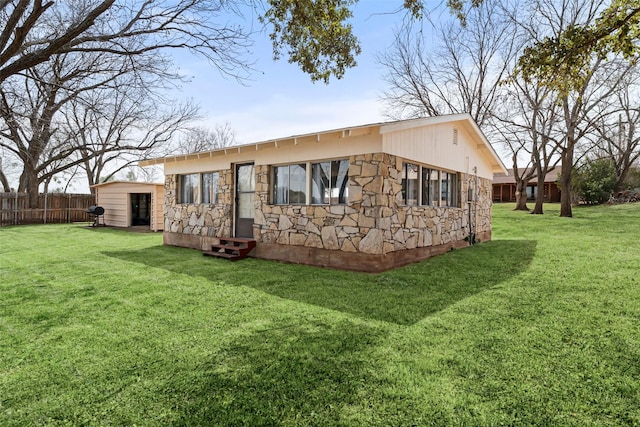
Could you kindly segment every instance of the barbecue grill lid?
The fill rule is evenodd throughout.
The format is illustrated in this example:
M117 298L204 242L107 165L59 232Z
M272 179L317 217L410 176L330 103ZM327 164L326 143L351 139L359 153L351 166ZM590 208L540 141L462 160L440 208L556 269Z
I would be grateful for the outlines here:
M86 212L91 214L98 215L103 215L105 211L103 207L99 206L90 206Z

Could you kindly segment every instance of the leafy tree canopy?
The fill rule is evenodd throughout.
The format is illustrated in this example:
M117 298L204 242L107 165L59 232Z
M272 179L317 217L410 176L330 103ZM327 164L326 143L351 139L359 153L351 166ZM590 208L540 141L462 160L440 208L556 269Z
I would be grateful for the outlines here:
M359 0L267 0L269 7L260 20L272 26L270 37L273 45L274 59L279 60L285 50L289 58L289 62L298 64L302 71L310 75L312 80L328 83L331 76L339 79L343 76L346 69L356 65L355 57L361 53L359 40L353 33L349 20L353 15L352 8ZM404 0L403 7L412 17L417 18L422 16L423 7L422 0Z
M600 15L594 24L570 26L556 37L547 37L525 49L519 60L519 70L526 80L537 80L549 87L564 92L580 86L588 76L589 65L594 58L605 58L611 54L619 55L628 60L636 61L640 52L638 44L640 37L640 0L614 0Z
M535 80L545 86L564 93L581 86L588 77L589 66L594 57L603 59L612 54L619 55L630 61L637 61L640 53L638 42L640 38L640 0L613 0L609 6L603 9L595 23L587 25L571 25L555 36L548 36L525 48L518 62L518 72L529 82ZM448 0L447 5L464 25L465 21L464 8L468 5L475 8L484 0Z
M273 45L274 59L279 60L283 50L287 50L290 63L296 63L301 67L302 71L309 74L314 81L321 80L327 84L331 75L340 78L344 75L345 69L356 65L355 56L361 52L358 39L352 32L352 27L347 20L352 17L351 7L357 0L330 0L319 2L314 1L282 0L268 0L270 7L261 19L262 22L271 24L273 29L270 35Z

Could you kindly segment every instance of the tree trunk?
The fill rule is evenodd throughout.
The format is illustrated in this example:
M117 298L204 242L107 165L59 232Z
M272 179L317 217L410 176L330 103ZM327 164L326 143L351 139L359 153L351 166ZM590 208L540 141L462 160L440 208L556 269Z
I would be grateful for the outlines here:
M571 176L573 165L573 150L567 148L562 154L561 174L559 178L561 197L560 202L561 204L560 217L572 217L572 198L570 185L571 181Z
M36 170L29 165L25 163L23 173L21 174L19 187L18 191L27 192L29 197L29 209L39 209L39 183Z
M516 178L516 206L514 210L520 210L529 211L529 208L527 206L527 195L526 190L527 186L527 182L517 177Z
M0 170L0 183L2 184L4 193L5 192L10 192L11 190L8 180L2 170Z
M623 155L616 168L617 175L616 178L616 182L614 187L614 191L618 192L623 190L626 179L628 175L629 170L631 167L630 152L628 152ZM615 158L612 158L613 161L615 165Z
M546 173L542 173L541 168L538 173L537 180L537 190L535 206L531 214L543 214L544 192L544 185Z

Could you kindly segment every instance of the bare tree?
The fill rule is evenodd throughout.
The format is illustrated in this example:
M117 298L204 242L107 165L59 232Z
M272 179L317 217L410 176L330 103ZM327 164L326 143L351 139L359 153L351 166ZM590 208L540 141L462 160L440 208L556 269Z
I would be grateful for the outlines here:
M245 52L248 45L247 36L240 26L226 24L228 12L236 12L236 2L220 0L178 0L174 2L164 2L116 0L42 1L17 0L0 2L0 23L4 24L0 37L0 81L45 62L55 55L74 52L100 52L125 56L138 55L169 48L183 48L204 55L215 66L224 72L236 75L248 67L239 54Z
M544 193L542 191L547 172L554 168L559 161L558 151L563 135L559 128L561 121L561 111L557 102L557 95L550 89L530 83L516 76L510 80L508 95L504 97L500 106L496 108L493 122L494 134L499 134L500 138L511 153L514 175L516 182L516 210L524 210L528 211L526 190L529 182L533 179L537 179L538 192L536 196L536 205L532 213L543 214ZM524 167L520 167L520 161L525 161Z
M30 193L30 205L36 206L39 184L48 182L57 174L80 164L88 166L91 161L103 164L108 157L121 158L132 151L142 152L169 139L173 132L196 114L193 105L180 111L163 112L156 106L168 104L158 98L157 89L162 87L169 78L173 76L169 62L163 56L141 55L131 57L93 52L55 55L47 62L6 79L0 86L0 114L5 126L0 132L4 138L0 144L19 158L23 165L19 188ZM103 126L107 135L103 140L82 139L89 132ZM89 170L90 183L96 177L95 170ZM117 124L118 138L114 138L114 120ZM102 166L96 166L100 175ZM83 114L86 121L80 121Z
M172 144L171 149L173 153L180 153L184 154L202 152L228 147L236 143L236 134L228 122L215 125L213 129L201 127L193 127L186 130L182 138L180 138L176 144Z
M630 69L623 79L623 83L614 93L609 103L602 103L597 106L594 121L601 121L595 124L594 143L590 148L595 153L590 157L611 159L615 166L616 176L615 190L622 190L627 177L633 165L640 157L640 108L637 103L640 87L640 72L635 69Z
M576 148L585 141L586 136L593 131L593 121L590 116L597 105L612 94L612 88L606 86L603 79L598 77L608 69L606 58L595 52L586 52L590 56L587 62L588 66L582 69L580 78L576 78L571 84L563 85L561 90L555 85L540 84L552 90L557 98L557 103L561 106L562 130L563 136L559 141L558 150L561 160L561 171L559 179L561 198L561 209L560 216L572 217L572 200L570 187L572 171L575 161ZM568 29L594 24L604 6L604 1L594 0L575 2L548 0L538 0L534 2L522 2L511 16L512 20L518 24L524 37L534 44L540 43L544 40L560 38ZM538 84L532 76L527 74L527 81ZM558 67L564 65L559 62Z
M120 172L129 168L140 160L160 154L175 136L189 126L190 122L198 117L198 107L190 102L180 104L172 102L159 102L158 98L149 94L144 88L124 91L107 88L101 88L94 91L88 96L73 100L61 114L64 119L61 131L70 147L74 150L74 158L81 160L79 164L86 174L89 187L101 182L109 180Z
M443 114L468 112L483 130L503 89L501 83L510 73L518 48L515 25L503 15L494 1L486 0L479 7L468 10L465 26L456 20L435 24L436 39L442 44L433 47L422 30L414 25L406 25L396 35L395 41L390 50L379 57L379 61L386 69L384 76L390 88L382 95L389 108L388 115L395 118L434 116Z
M381 62L388 70L386 76L391 88L385 95L393 116L415 116L462 112L469 112L490 137L495 135L509 142L519 187L518 208L526 209L526 184L536 176L542 188L546 172L560 158L563 166L560 178L561 198L561 216L571 216L571 175L576 150L594 130L593 114L598 105L610 98L623 81L616 65L611 64L614 55L606 56L600 51L586 52L590 56L580 78L562 88L537 81L534 75L524 73L516 67L517 57L522 55L525 46L551 38L562 37L569 28L593 24L606 6L604 0L595 0L574 2L549 0L510 3L484 0L475 8L471 7L465 14L466 26L449 25L440 30L439 45L429 50L423 35L404 28L400 33L391 51L383 56ZM517 117L501 113L502 103L515 93ZM540 193L534 212L541 213L543 199ZM523 170L515 160L524 159L526 166Z

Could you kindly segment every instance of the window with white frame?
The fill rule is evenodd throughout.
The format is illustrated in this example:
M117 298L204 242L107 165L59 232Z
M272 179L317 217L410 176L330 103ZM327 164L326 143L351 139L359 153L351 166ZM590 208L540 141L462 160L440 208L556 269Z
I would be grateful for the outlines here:
M306 164L290 164L292 165L276 166L273 167L273 204L306 204L306 185L307 179Z
M217 204L219 201L219 191L218 187L219 177L219 172L210 172L208 173L202 173L202 192L201 203L206 204Z
M197 174L187 174L179 176L179 203L183 204L187 204L198 203L198 199L200 184L200 175L196 173Z

